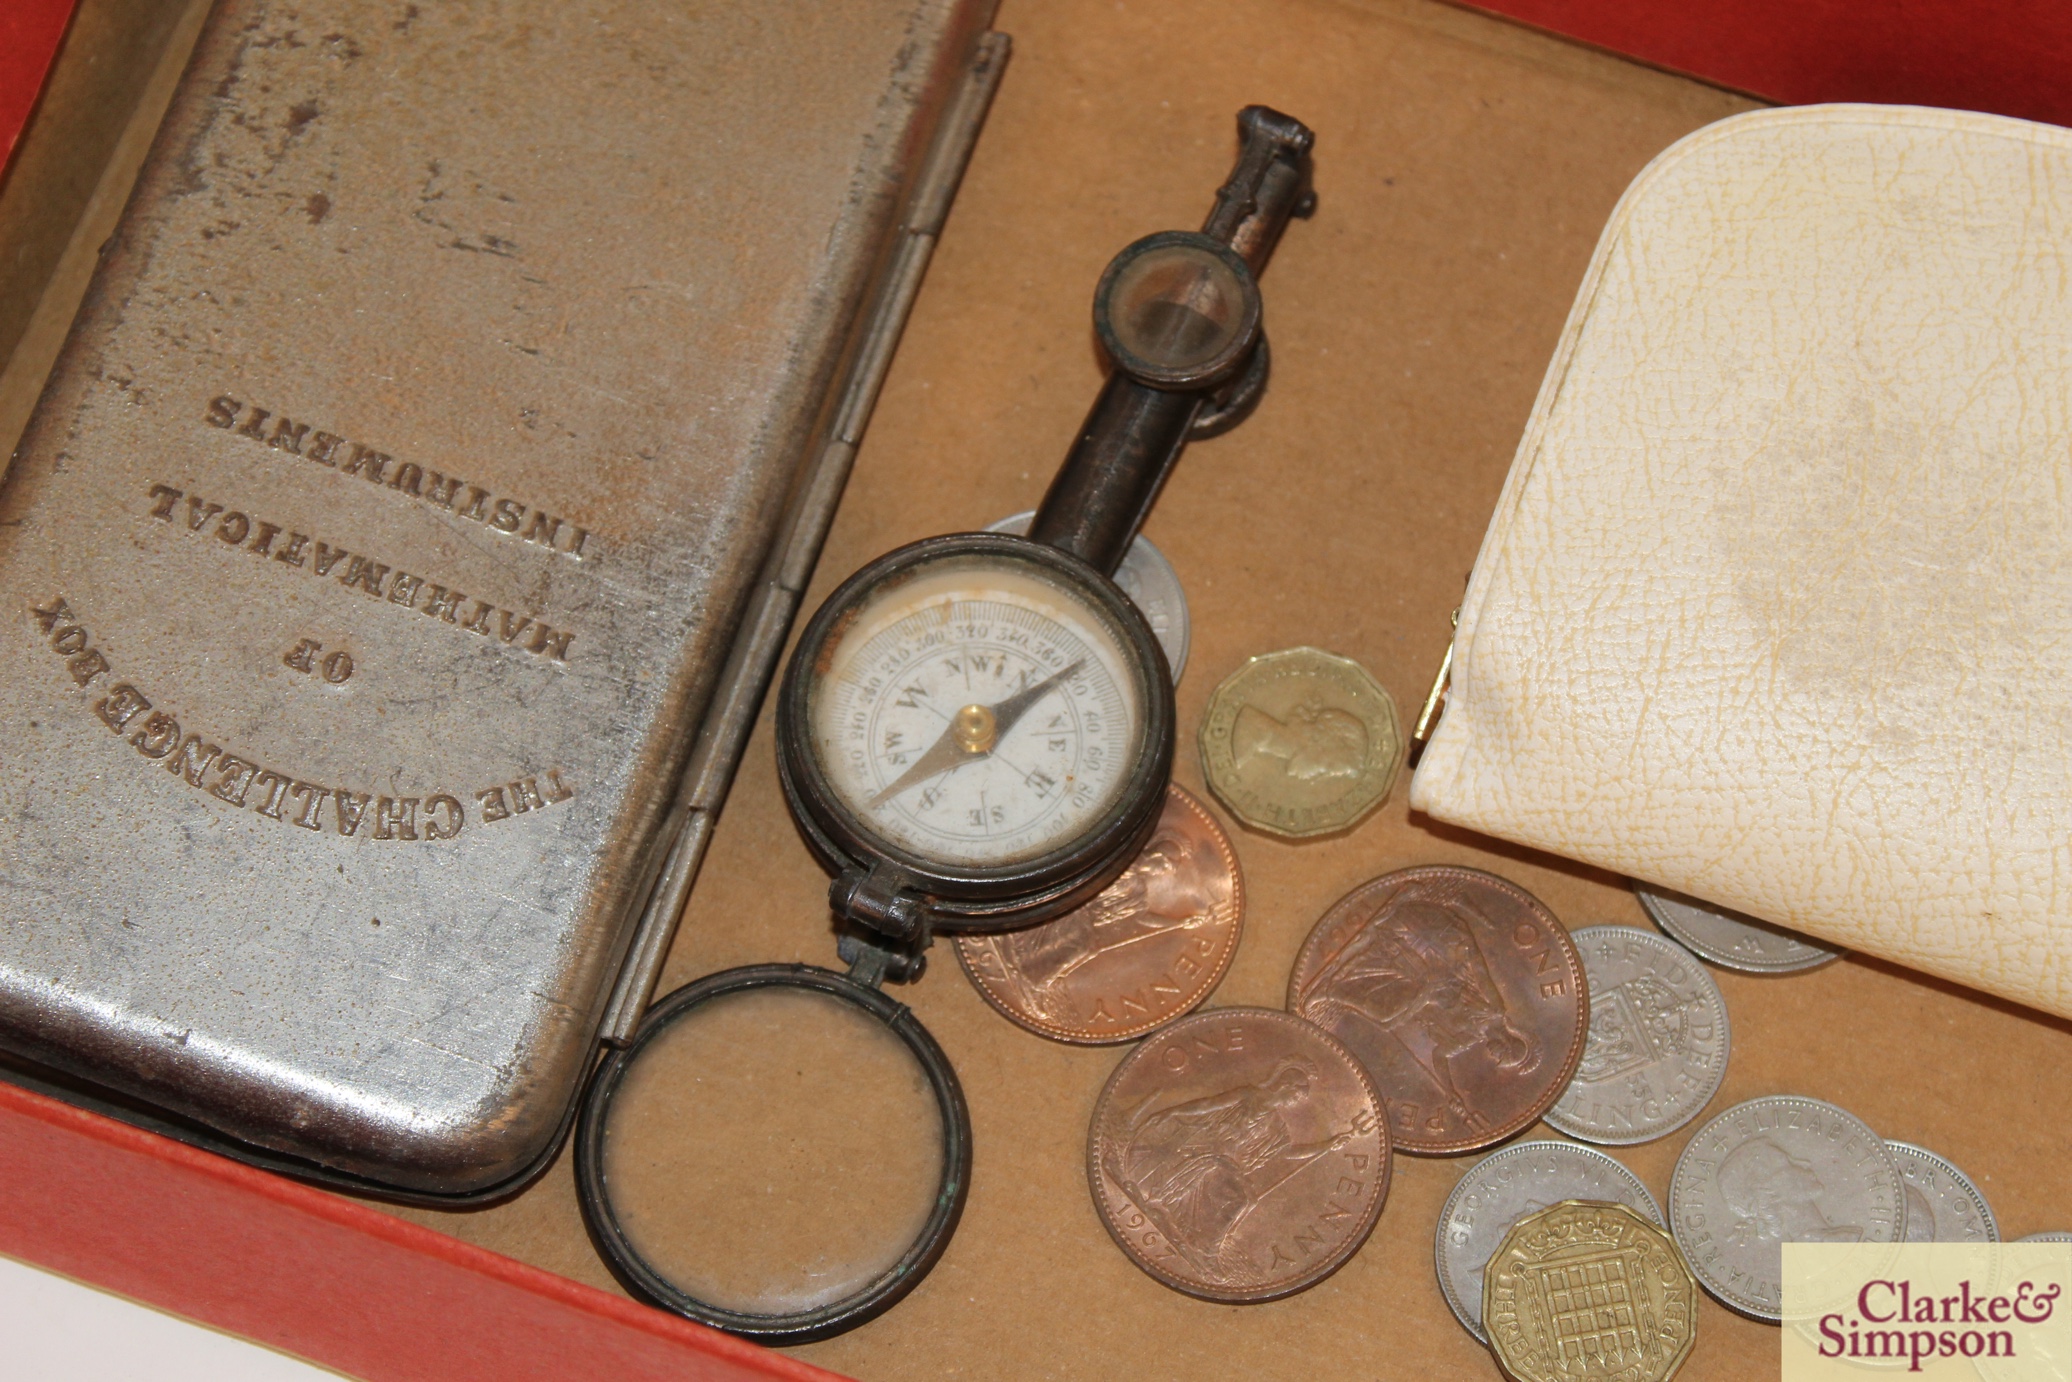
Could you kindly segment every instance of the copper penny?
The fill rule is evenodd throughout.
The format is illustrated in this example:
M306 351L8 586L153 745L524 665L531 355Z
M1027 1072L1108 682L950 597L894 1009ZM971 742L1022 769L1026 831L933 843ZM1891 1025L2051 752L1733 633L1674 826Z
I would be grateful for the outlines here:
M1174 1290L1217 1302L1246 1303L1276 1299L1313 1286L1349 1259L1369 1235L1380 1213L1390 1180L1390 1141L1379 1093L1354 1056L1323 1031L1284 1012L1253 1007L1205 1010L1174 1023L1132 1051L1111 1075L1096 1107L1088 1141L1088 1174L1095 1204L1112 1237L1141 1269Z
M1329 1031L1357 1055L1387 1100L1394 1145L1403 1151L1436 1154L1465 1152L1504 1140L1538 1120L1567 1087L1584 1049L1588 1015L1586 983L1579 954L1563 925L1533 896L1501 878L1465 867L1427 866L1390 873L1358 888L1331 908L1317 924L1299 954L1290 980L1289 1010Z
M966 973L985 998L1005 1016L1032 1031L1065 1042L1100 1044L1135 1039L1197 1007L1218 985L1238 946L1243 910L1243 885L1235 854L1222 828L1196 798L1173 784L1151 842L1118 879L1086 906L1041 925L1003 934L959 936L955 949Z

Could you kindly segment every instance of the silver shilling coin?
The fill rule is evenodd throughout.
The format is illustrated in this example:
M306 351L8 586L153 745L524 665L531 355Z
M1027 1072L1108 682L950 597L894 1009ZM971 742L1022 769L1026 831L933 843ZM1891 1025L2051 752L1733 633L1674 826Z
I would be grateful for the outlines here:
M1484 1268L1512 1225L1527 1215L1570 1199L1622 1203L1657 1225L1664 1223L1657 1201L1633 1172L1605 1153L1569 1142L1546 1140L1511 1144L1474 1163L1462 1176L1443 1207L1435 1237L1435 1269L1445 1299L1460 1323L1480 1341L1488 1342L1481 1321Z
M2000 1234L1996 1219L1978 1186L1951 1162L1937 1154L1912 1144L1888 1140L1887 1145L1897 1158L1905 1185L1908 1204L1906 1242L2000 1242Z
M1661 1138L1697 1117L1720 1087L1730 1054L1730 1029L1725 1002L1713 978L1687 949L1651 931L1632 926L1604 925L1575 930L1571 935L1582 957L1589 998L1588 1036L1578 1070L1544 1121L1569 1136L1598 1144L1629 1145Z
M1167 657L1174 682L1178 683L1186 662L1189 645L1189 613L1183 587L1171 562L1141 533L1133 541L1113 579L1145 616ZM989 524L985 531L1026 535L1035 511L1024 511Z
M1891 1244L1904 1241L1907 1211L1905 1185L1898 1160L1882 1139L1853 1115L1823 1101L1795 1096L1766 1096L1728 1108L1695 1132L1676 1163L1669 1189L1670 1230L1703 1286L1725 1305L1759 1319L1775 1322L1782 1316L1782 1246L1786 1241Z
M2024 1243L2072 1243L2072 1231L2057 1230L2034 1233L2015 1240Z
M1672 892L1657 890L1635 883L1635 892L1649 916L1663 931L1708 962L1737 971L1766 974L1793 973L1818 967L1838 957L1843 952L1791 931Z

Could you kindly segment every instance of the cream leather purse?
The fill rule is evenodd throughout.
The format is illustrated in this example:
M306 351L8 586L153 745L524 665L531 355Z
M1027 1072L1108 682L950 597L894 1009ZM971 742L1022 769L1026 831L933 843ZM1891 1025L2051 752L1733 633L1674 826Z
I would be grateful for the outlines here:
M1927 109L1838 105L1749 113L1700 130L1656 158L1615 209L1573 310L1477 560L1453 644L1451 694L1411 785L1412 806L1437 818L1630 875L2052 1012L2072 1017L2072 132L2012 119Z

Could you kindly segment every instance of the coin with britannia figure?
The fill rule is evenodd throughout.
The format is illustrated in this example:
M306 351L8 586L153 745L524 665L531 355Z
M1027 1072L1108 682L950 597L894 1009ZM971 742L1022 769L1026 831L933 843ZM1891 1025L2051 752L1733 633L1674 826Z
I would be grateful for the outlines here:
M1565 1200L1625 1203L1658 1227L1664 1222L1658 1204L1637 1176L1608 1154L1569 1142L1548 1140L1508 1144L1475 1163L1462 1176L1444 1205L1435 1237L1435 1270L1445 1299L1460 1323L1479 1339L1488 1342L1481 1321L1484 1268L1500 1242L1516 1221Z
M1388 693L1358 662L1313 648L1299 647L1252 657L1213 691L1198 734L1202 763L1211 791L1247 826L1271 834L1298 839L1344 831L1368 815L1388 796L1403 761L1404 742L1394 702Z
M1690 952L1650 930L1607 924L1570 933L1582 957L1589 994L1588 1036L1582 1059L1567 1089L1544 1117L1557 1130L1587 1141L1616 1146L1658 1139L1696 1118L1723 1081L1730 1045L1727 1005L1712 977Z
M1210 1300L1241 1304L1276 1299L1312 1286L1342 1265L1368 1237L1381 1210L1390 1180L1390 1142L1379 1094L1352 1054L1323 1031L1284 1012L1249 1007L1200 1011L1166 1027L1138 1046L1116 1067L1098 1101L1089 1133L1087 1171L1096 1208L1113 1239L1140 1268L1172 1289Z
M1568 1201L1527 1216L1512 1227L1490 1260L1485 1274L1483 1311L1489 1345L1504 1373L1515 1382L1567 1382L1584 1377L1617 1378L1624 1382L1666 1382L1677 1374L1694 1346L1699 1302L1697 1283L1675 1240L1626 1205Z
M1797 1096L1766 1096L1731 1107L1695 1131L1676 1163L1669 1188L1670 1225L1699 1280L1723 1304L1759 1319L1778 1321L1783 1309L1783 1245L1788 1242L1853 1243L1873 1248L1905 1241L1908 1205L1900 1163L1886 1143L1861 1121L1829 1103Z
M1565 1088L1583 1053L1588 1002L1582 963L1565 929L1539 901L1514 884L1475 869L1426 865L1387 874L1354 890L1323 915L1299 953L1290 980L1288 1009L1332 1033L1359 1057L1388 1102L1393 1143L1404 1151L1439 1154L1469 1151L1506 1139L1540 1118Z
M1122 875L1095 899L1061 918L1017 931L957 937L956 954L973 984L1000 1013L1032 1031L1065 1042L1098 1044L1132 1040L1194 1009L1217 986L1238 946L1243 910L1243 887L1235 853L1222 829L1198 800L1177 785L1170 785L1162 816L1149 843Z

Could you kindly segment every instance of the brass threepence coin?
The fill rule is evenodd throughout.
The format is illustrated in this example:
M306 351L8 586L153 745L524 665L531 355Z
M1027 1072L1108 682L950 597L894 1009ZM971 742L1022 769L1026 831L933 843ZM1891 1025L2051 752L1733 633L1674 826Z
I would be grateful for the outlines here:
M1435 1236L1435 1270L1445 1299L1460 1323L1486 1344L1481 1316L1484 1268L1511 1227L1520 1219L1567 1200L1620 1203L1635 1209L1649 1222L1661 1227L1664 1218L1652 1195L1636 1175L1606 1153L1570 1142L1549 1140L1513 1143L1491 1153L1466 1170L1446 1201Z
M1088 1174L1095 1205L1111 1235L1138 1267L1176 1291L1219 1302L1247 1303L1278 1299L1313 1285L1344 1264L1368 1237L1381 1211L1390 1180L1390 1140L1379 1093L1351 1053L1319 1029L1281 1011L1230 1007L1199 1012L1170 1025L1130 1052L1112 1074L1097 1104L1089 1134Z
M1582 1060L1566 1091L1544 1117L1555 1129L1587 1141L1615 1145L1647 1142L1682 1127L1701 1112L1722 1083L1731 1044L1725 1001L1708 971L1687 949L1648 929L1606 924L1571 933L1585 968L1589 995L1588 1036Z
M1634 890L1648 915L1664 932L1712 964L1743 972L1763 974L1795 973L1825 965L1843 953L1802 935L1693 898L1636 884Z
M1192 1010L1215 989L1239 945L1244 889L1236 857L1226 834L1201 803L1177 785L1170 785L1161 818L1148 845L1118 879L1088 904L1055 920L1009 933L958 936L956 951L967 974L984 997L1007 1018L1039 1034L1067 1042L1100 1044L1134 1039Z
M1682 1366L1694 1344L1699 1297L1692 1270L1670 1236L1624 1205L1569 1200L1516 1222L1488 1263L1484 1279L1483 1316L1492 1353L1513 1382L1564 1382L1583 1377L1617 1378L1624 1382L1668 1382Z
M1403 1151L1442 1154L1470 1151L1506 1139L1541 1118L1567 1085L1583 1052L1589 1006L1582 962L1565 929L1535 897L1499 877L1462 867L1426 866L1397 871L1367 883L1340 900L1319 921L1298 955L1290 981L1288 1009L1330 1032L1357 1055L1387 1100L1394 1145Z
M1404 742L1393 699L1357 662L1312 648L1300 647L1254 657L1224 680L1212 694L1198 737L1205 772L1212 791L1245 825L1280 836L1301 838L1343 831L1367 815L1387 797L1403 762Z
M1671 1180L1668 1205L1671 1228L1703 1285L1721 1302L1750 1316L1774 1322L1782 1317L1782 1248L1786 1242L1893 1244L1905 1241L1907 1208L1904 1182L1898 1161L1882 1139L1855 1117L1823 1101L1793 1096L1767 1096L1731 1107L1696 1131L1677 1161Z

